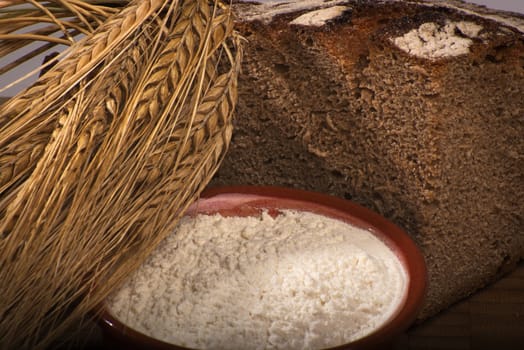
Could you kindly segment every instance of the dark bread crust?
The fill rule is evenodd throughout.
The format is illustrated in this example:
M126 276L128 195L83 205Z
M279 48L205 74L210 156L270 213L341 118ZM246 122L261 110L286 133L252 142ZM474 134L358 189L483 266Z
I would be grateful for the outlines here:
M289 26L289 22L305 11L277 16L269 23L258 21L239 21L238 28L247 40L242 74L239 83L239 98L233 140L229 153L214 180L213 184L274 184L320 191L353 200L382 214L404 228L422 248L429 270L429 295L420 319L432 315L509 271L524 254L524 36L517 29L505 26L485 18L443 7L394 2L372 3L350 2L351 9L337 20L320 27ZM427 22L443 25L448 21L470 21L482 26L481 37L473 40L469 54L434 60L412 56L396 47L392 40Z

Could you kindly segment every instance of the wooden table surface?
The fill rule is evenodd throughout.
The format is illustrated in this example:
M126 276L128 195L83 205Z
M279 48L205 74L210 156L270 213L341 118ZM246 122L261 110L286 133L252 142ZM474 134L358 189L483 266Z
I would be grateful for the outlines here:
M521 262L514 272L490 286L478 292L434 317L412 328L397 339L393 347L395 349L433 349L449 350L453 349L462 350L524 350L524 262Z

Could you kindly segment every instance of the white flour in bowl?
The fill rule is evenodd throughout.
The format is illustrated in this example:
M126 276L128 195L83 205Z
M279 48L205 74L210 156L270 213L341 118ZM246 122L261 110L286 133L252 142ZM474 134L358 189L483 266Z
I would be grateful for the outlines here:
M364 336L383 323L402 300L406 286L405 272L393 252L383 243L369 232L336 220L312 213L284 210L276 219L265 213L258 217L229 217L201 215L183 219L176 233L168 237L132 278L109 299L110 312L128 326L155 338L178 345L200 349L316 349L340 345Z

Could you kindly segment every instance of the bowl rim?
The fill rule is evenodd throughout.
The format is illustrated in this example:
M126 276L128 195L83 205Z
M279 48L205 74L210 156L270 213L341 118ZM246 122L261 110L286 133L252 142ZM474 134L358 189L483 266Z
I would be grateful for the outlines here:
M406 330L415 320L422 308L427 291L428 278L425 260L419 248L411 237L402 229L384 217L375 212L349 200L318 192L278 186L233 185L225 186L207 187L198 198L204 200L217 199L219 203L224 203L228 197L246 196L246 202L240 202L237 206L248 204L254 208L261 209L266 203L271 208L276 208L271 203L278 199L282 204L279 209L285 209L291 205L290 209L305 210L341 220L368 230L389 247L399 259L405 271L407 279L407 284L404 298L399 304L398 310L394 313L378 328L371 333L350 343L329 348L330 350L349 349L362 349L378 346L383 343L385 339L390 339ZM104 333L121 343L137 346L145 343L149 349L175 350L198 350L165 342L148 336L127 326L120 321L103 305L97 313L98 322ZM211 206L206 210L198 206L198 199L183 215L192 215L191 213L212 213L217 210Z

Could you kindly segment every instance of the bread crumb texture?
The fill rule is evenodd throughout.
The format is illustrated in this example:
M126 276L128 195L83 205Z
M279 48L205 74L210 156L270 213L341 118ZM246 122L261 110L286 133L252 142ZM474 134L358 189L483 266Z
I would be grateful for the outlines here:
M371 233L339 221L310 213L286 210L274 218L263 212L260 217L223 217L219 215L202 215L183 219L176 233L170 236L138 271L110 300L111 310L122 321L141 332L170 343L198 349L312 349L336 346L364 336L377 327L390 317L405 295L406 277L402 266L392 251Z
M432 59L437 59L468 54L470 51L470 47L473 43L473 39L478 38L483 27L473 22L462 21L458 22L447 21L443 26L433 22L424 23L417 28L410 31L402 36L393 39L393 41L398 48L412 55L423 58Z
M457 1L408 2L363 0L299 10L274 17L270 25L261 20L237 22L237 29L247 39L239 83L234 133L229 151L213 181L213 185L277 185L321 192L352 200L381 214L408 232L421 247L428 267L428 294L419 319L430 317L512 269L524 253L524 180L524 58L523 15L502 13ZM334 6L350 6L351 11L321 27L288 25L292 21L307 12ZM243 11L257 12L263 5L242 3ZM410 54L397 47L396 38L414 52ZM403 36L411 32L413 43Z

